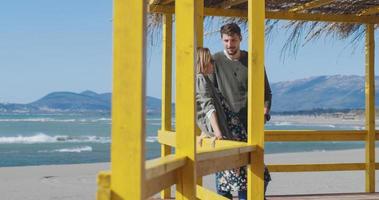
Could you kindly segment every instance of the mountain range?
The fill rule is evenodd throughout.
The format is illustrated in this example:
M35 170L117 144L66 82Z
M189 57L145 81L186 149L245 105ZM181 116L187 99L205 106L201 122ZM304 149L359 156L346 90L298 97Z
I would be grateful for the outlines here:
M361 76L333 75L331 76L319 76L302 79L272 83L271 86L273 96L272 105L272 111L278 112L307 110L318 109L357 109L364 108L365 102L365 88L364 77ZM4 113L15 112L94 112L110 112L111 104L111 93L105 93L99 94L88 90L80 93L66 92L53 92L36 101L26 104L11 104L13 103L0 104L0 112ZM160 113L161 100L157 98L148 96L146 100L146 108L148 113ZM379 102L379 98L376 98L376 106ZM375 79L377 84L379 79L377 76Z

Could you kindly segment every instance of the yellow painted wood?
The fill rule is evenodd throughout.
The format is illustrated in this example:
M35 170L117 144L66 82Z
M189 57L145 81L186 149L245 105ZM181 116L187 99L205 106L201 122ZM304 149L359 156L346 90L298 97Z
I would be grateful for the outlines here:
M197 190L197 198L201 200L229 200L229 199L218 194L213 191L210 190L199 185L198 184L196 188Z
M155 194L162 190L162 189L167 188L173 185L177 182L177 175L179 171L178 168L177 170L169 171L169 172L157 177L147 180L144 186L145 190L145 196L146 198L150 197Z
M359 16L366 15L373 15L379 13L379 6L374 6L376 7L371 7L367 9L362 11L358 14Z
M314 141L366 141L367 130L265 130L265 142L284 142L282 141L291 142ZM176 132L172 131L163 131L159 130L158 133L158 141L162 144L168 145L172 147L176 147ZM216 146L223 146L230 143L228 141L216 140ZM209 139L204 139L204 147L209 146L208 142L210 142ZM376 140L379 140L379 131L375 131L375 136Z
M197 19L197 24L198 22L196 29L197 27L196 34L196 42L198 47L203 47L204 29L204 0L197 0L199 1L198 4L199 4L198 8L198 12L196 13ZM199 136L201 133L200 127L196 126L195 131L197 136ZM198 180L198 184L202 185L201 184L201 180ZM194 102L195 104L196 107L196 102Z
M308 2L302 5L294 7L294 8L289 9L290 12L299 12L309 9L320 7L331 3L335 1L336 0L314 0L309 2Z
M112 108L112 134L111 157L112 180L111 185L112 199L134 199L136 200L144 198L144 190L145 154L144 105L145 90L144 84L145 80L144 76L145 62L145 19L146 13L145 8L146 2L138 0L114 0L114 13L113 20L114 24L113 63L113 85ZM133 187L129 186L133 182Z
M366 118L366 128L368 131L366 139L366 146L365 144L366 152L366 192L375 192L375 85L374 62L375 43L374 38L374 25L369 23L366 27L366 70L365 75L366 79L365 79L366 111L365 120Z
M162 119L161 130L168 131L172 130L171 123L172 114L171 110L172 88L172 14L164 14L163 17L163 26L162 33L163 37L162 46Z
M264 58L265 22L265 0L248 0L248 58L249 56L248 65L248 141L248 145L256 145L256 151L253 151L250 155L250 164L247 169L248 173L248 190L247 192L249 200L254 199L260 200L264 199L264 140Z
M215 152L213 152L213 154L204 155L204 158L198 161L197 164L197 170L198 176L203 176L207 175L223 170L230 169L242 166L249 164L250 158L250 152L243 152L229 151L227 154L223 155L223 153ZM202 157L201 153L198 157Z
M148 161L146 161L146 170L145 174L146 180L149 180L157 177L179 168L180 168L185 165L186 161L186 157L181 157L173 155L170 155L165 157L153 159Z
M215 158L221 158L225 156L237 155L243 153L247 153L252 152L256 149L255 146L252 146L245 143L239 142L238 143L240 144L229 144L222 147L217 147L217 146L214 148L210 147L206 148L200 148L197 152L197 160L200 161L207 160Z
M171 125L172 111L171 113L172 85L172 14L163 14L163 22L162 35L163 35L162 42L162 105L161 130L168 131L172 129ZM161 156L163 157L171 154L171 147L162 143L161 148ZM167 188L161 192L161 199L170 198L171 194L171 188Z
M324 130L320 131L316 130L265 130L265 142L292 141L298 142L303 141L364 141L366 137L367 131L365 130Z
M330 163L326 164L285 164L268 165L268 168L270 172L310 172L331 171L348 171L365 170L365 163Z
M247 2L247 0L231 0L227 1L224 1L219 4L219 7L227 9L230 9L231 7L239 5Z
M111 185L111 174L108 170L107 172L103 171L101 173L100 171L97 177L97 187L98 185L96 196L96 200L111 200L110 183Z
M329 14L307 13L302 13L282 11L266 11L265 18L267 19L290 20L309 21L336 22L347 23L366 23L379 24L377 16L364 15L360 16L353 14ZM232 9L212 8L204 8L204 16L217 16L234 17L247 18L247 10ZM176 9L172 6L168 6L152 5L149 8L149 12L154 13L174 13Z
M158 133L158 140L160 144L164 144L169 146L174 147L176 146L176 132L169 131L165 131L159 130Z
M175 1L175 6L176 14L175 18L176 26L176 134L176 147L175 151L177 156L187 156L188 159L185 166L178 172L178 181L176 185L176 198L181 200L188 199L196 199L196 184L197 180L196 169L196 158L195 115L195 72L194 68L195 64L195 52L197 43L196 38L199 7L201 6L200 1L187 0Z

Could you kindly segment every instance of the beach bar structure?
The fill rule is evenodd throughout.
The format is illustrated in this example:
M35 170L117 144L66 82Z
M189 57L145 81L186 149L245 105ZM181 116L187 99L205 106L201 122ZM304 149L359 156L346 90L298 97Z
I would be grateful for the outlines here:
M114 0L113 82L112 117L111 171L98 173L98 181L97 200L130 200L147 199L161 191L161 198L171 198L170 186L176 185L175 199L201 199L216 200L225 198L202 186L201 180L203 176L222 170L248 165L248 200L264 200L264 183L263 179L264 163L264 144L267 140L271 142L286 141L365 141L365 163L350 163L269 165L269 171L287 173L296 172L331 171L365 171L365 181L366 194L375 193L375 170L379 168L379 164L375 160L375 142L379 136L375 128L374 47L374 34L379 22L379 0L216 0ZM361 25L365 27L366 56L365 75L366 111L365 116L366 130L322 131L304 131L264 130L264 73L265 19L308 21ZM217 141L215 149L208 144L196 146L195 105L195 49L203 44L203 20L205 16L221 16L242 18L246 19L248 31L248 50L249 54L248 69L248 143L229 141ZM145 77L146 33L147 13L158 13L163 15L162 104L162 125L158 135L159 141L162 145L162 157L151 160L145 160ZM176 87L175 130L172 128L171 115L172 84ZM176 81L172 83L172 54L175 53ZM172 52L173 46L173 33L175 33L175 52ZM175 21L175 31L173 31L173 21ZM342 195L335 199L343 199Z

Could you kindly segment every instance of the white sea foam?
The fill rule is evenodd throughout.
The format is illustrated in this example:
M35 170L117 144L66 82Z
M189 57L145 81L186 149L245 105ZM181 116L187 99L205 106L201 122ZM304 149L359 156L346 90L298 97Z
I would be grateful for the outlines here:
M149 136L146 138L146 142L151 143L158 142L158 137L156 136Z
M66 148L50 150L42 150L37 152L40 153L53 153L57 152L66 153L76 153L87 152L91 152L93 150L91 146L80 146L78 147Z
M274 122L273 124L276 126L287 126L294 125L290 122Z
M110 118L106 118L90 119L63 119L45 118L27 118L15 119L10 118L6 119L0 119L0 122L96 122L109 121L110 123L111 119Z
M89 136L74 136L60 135L50 136L43 133L38 133L38 134L30 136L24 136L22 135L6 137L0 137L0 144L24 144L45 143L79 143L83 142L96 143L107 143L111 142L109 137Z
M53 150L53 152L72 152L76 153L85 152L90 152L92 151L92 147L90 146L82 146L84 147L80 147L66 148Z
M21 119L0 119L0 122L74 122L77 120L73 119L61 119L45 118L25 118Z

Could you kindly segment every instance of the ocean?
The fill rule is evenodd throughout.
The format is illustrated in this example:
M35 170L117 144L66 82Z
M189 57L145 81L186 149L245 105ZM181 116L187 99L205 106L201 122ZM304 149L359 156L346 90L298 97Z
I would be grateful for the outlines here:
M0 114L0 167L63 164L106 162L110 162L110 145L111 139L110 135L111 125L110 115L104 114L23 114ZM364 148L364 142L267 142L265 148L265 153L272 153L297 152L309 151L324 151L345 149ZM157 131L160 127L160 115L148 115L146 121L146 159L152 159L160 156L160 145L158 142ZM350 125L337 125L331 124L317 125L295 124L284 122L277 123L269 122L265 128L269 130L345 130L347 129L358 130L363 128Z

